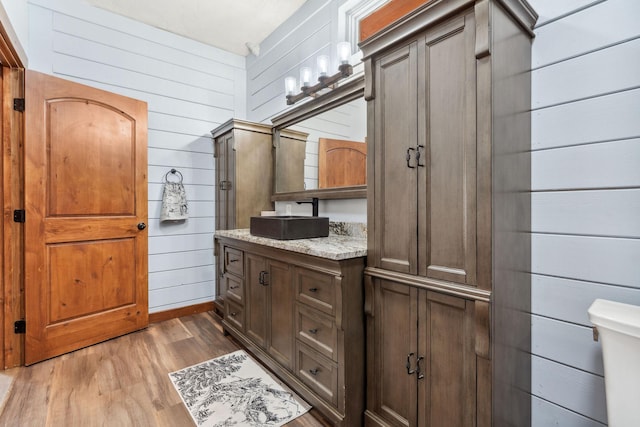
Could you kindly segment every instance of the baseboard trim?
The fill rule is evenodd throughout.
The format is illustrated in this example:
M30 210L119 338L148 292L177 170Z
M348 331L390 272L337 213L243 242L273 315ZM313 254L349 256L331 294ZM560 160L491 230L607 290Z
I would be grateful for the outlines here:
M199 313L210 311L214 311L214 303L212 300L211 302L207 302L184 307L177 308L159 312L151 313L149 315L149 323L154 323Z

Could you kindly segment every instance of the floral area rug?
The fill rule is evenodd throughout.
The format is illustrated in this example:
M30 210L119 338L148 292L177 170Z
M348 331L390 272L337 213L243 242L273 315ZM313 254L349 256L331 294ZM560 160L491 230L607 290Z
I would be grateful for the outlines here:
M201 427L280 426L305 413L310 409L309 405L279 384L243 351L241 350L168 374L170 378L197 426Z

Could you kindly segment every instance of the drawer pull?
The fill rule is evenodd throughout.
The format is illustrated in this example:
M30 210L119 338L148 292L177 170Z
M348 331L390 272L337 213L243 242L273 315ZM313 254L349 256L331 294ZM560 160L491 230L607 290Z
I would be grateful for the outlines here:
M315 288L310 288L309 291L313 293L317 292L318 290L318 288L314 287Z
M238 262L240 260L238 259L230 259L229 262L230 263Z
M235 317L237 314L237 312L232 312L230 313L229 314L230 317Z
M313 369L311 369L308 371L311 375L315 376L319 373L319 369L317 368Z
M239 288L239 285L235 285L237 286L230 286L229 289L231 290Z
M317 335L318 329L316 328L312 328L314 329L309 329L308 332L315 335L316 333Z

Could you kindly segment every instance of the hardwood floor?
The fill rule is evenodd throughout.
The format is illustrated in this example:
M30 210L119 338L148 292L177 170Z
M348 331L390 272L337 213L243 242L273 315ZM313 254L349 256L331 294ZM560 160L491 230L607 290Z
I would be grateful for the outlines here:
M236 350L241 347L230 337L223 336L221 325L213 313L207 312L152 324L146 329L26 367L16 368L14 384L0 416L0 426L142 426L190 426L195 425L169 379L168 373ZM325 427L329 424L313 416L313 411L289 423L287 427Z

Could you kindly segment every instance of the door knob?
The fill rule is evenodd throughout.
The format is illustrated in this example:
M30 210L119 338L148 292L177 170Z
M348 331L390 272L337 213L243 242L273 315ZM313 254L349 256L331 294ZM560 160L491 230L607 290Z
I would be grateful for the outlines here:
M143 222L141 222L137 224L137 228L140 230L144 230L146 228L146 224Z

